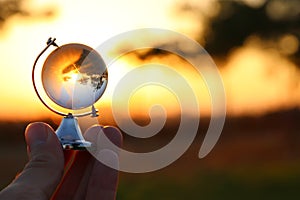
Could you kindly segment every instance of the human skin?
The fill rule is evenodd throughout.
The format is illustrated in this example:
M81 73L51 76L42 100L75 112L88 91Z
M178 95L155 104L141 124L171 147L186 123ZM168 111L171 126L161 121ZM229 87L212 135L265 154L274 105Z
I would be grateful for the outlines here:
M106 166L99 161L87 151L83 151L63 150L59 141L54 131L48 124L37 122L29 125L26 129L25 136L29 160L22 172L18 174L13 182L0 192L0 199L6 199L15 200L13 199L32 200L36 199L40 200L53 199L57 200L64 199L99 199L110 200L116 198L118 179L118 171ZM119 130L113 127L93 126L85 132L85 137L92 142L96 143L97 135L103 133L114 143L118 146L121 146L122 140L122 136ZM117 153L110 150L106 150L104 156L112 165L118 166L118 157Z

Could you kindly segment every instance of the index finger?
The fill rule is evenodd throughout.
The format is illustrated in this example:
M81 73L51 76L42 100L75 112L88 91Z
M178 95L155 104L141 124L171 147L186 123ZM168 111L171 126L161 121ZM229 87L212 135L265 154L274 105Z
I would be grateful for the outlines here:
M101 199L115 199L117 190L118 180L118 171L119 163L118 152L111 149L106 149L105 146L99 146L102 144L101 141L105 136L114 144L119 147L122 145L122 137L121 133L117 128L109 126L103 127L96 126L91 128L85 135L87 139L91 139L95 143L96 141L96 148L97 148L96 152L93 152L93 156L95 157L95 161L89 180L87 190L87 194L86 199L94 199L97 197L101 197ZM101 160L113 167L113 168L107 166L100 161ZM90 134L97 132L97 137Z

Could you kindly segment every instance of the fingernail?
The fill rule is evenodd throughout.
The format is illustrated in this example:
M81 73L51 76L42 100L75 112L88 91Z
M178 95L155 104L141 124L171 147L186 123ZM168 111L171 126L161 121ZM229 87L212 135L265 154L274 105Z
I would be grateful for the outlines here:
M38 144L44 143L46 142L48 137L48 133L47 128L48 128L45 124L37 122L29 125L26 130L26 139L30 146Z

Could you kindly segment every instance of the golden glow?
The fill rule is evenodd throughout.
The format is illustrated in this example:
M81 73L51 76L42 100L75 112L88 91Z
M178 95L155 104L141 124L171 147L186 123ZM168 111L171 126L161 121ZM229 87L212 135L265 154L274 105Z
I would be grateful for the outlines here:
M74 85L78 79L78 73L73 73L69 76L71 77L70 80Z
M56 37L59 45L75 42L81 43L95 48L104 41L109 38L122 32L143 27L151 27L164 28L176 30L176 21L172 20L165 11L169 9L175 2L168 0L161 0L158 6L157 2L134 0L130 3L126 1L118 1L114 0L105 2L96 0L83 1L63 0L31 0L28 4L24 5L36 10L47 7L56 8L57 15L48 19L28 18L23 18L16 16L10 19L7 23L5 29L1 30L0 39L0 51L1 55L0 64L0 81L1 102L0 107L1 111L0 116L1 119L29 119L33 118L46 117L52 115L47 110L39 101L33 89L31 78L31 71L34 60L40 51L45 47L45 43L49 36ZM107 93L99 104L109 105ZM109 84L113 86L113 81L119 79L113 77L111 72L109 76ZM120 77L122 71L116 70L116 77Z
M204 28L189 17L175 16L168 12L175 6L172 0L162 0L158 3L154 1L131 0L131 2L114 0L108 1L89 0L89 1L58 0L52 1L32 0L28 6L38 9L42 5L53 5L58 8L56 17L48 20L32 19L25 19L18 16L11 18L0 35L0 82L1 103L0 108L0 119L10 120L19 119L28 120L55 116L43 106L34 92L31 79L31 72L34 59L45 46L45 41L50 37L56 37L59 45L75 42L82 43L95 48L104 41L122 32L140 28L151 27L168 29L178 31L189 36L195 36L195 25L200 31ZM227 96L228 114L238 115L245 114L259 114L284 107L300 106L300 100L299 71L296 66L289 62L272 49L265 50L262 45L252 40L244 46L232 52L224 66L220 66L221 72L223 78ZM174 95L165 89L158 86L146 86L134 94L129 101L131 114L146 116L152 104L160 104L164 106L170 115L178 113L178 103ZM199 100L201 115L210 114L210 96L202 79L184 60L179 59L175 56L154 58L150 61L175 67L191 84ZM127 55L126 57L115 62L108 69L109 75L107 88L102 98L96 105L100 110L105 110L103 119L110 119L111 115L110 108L112 95L117 84L124 74L141 64L145 64L132 55ZM282 53L289 55L299 49L299 42L295 36L289 34L282 37L279 42ZM75 73L70 73L69 81L73 82L81 78ZM170 82L177 80L166 72L165 77ZM117 51L121 44L111 44L111 48ZM160 76L161 72L153 71L150 76ZM210 8L208 1L200 1L205 7ZM146 36L136 37L137 42L146 38ZM264 0L256 0L257 4ZM282 8L274 5L277 10ZM136 79L142 79L143 75ZM209 12L209 8L204 12Z
M281 37L279 41L279 45L280 49L283 54L289 55L293 54L297 52L299 48L299 41L296 36L295 36L291 34L287 34L282 37Z
M130 110L132 116L141 117L139 116L147 117L149 114L149 109L154 105L159 105L163 107L170 116L176 115L181 113L180 108L180 99L176 99L180 97L192 98L189 93L187 93L186 88L179 83L178 77L173 75L176 72L180 76L184 78L194 92L195 97L198 101L201 115L210 115L210 96L208 90L204 81L193 66L192 66L186 61L175 55L171 54L164 56L165 57L155 56L148 60L143 61L139 60L135 53L130 53L125 55L120 58L108 68L109 77L108 86L103 98L103 100L111 101L111 98L122 77L131 71L146 64L150 64L150 66L156 66L157 63L163 66L158 69L150 69L146 67L140 70L140 75L134 78L142 83L146 77L156 77L157 79L164 80L171 85L175 85L177 90L181 92L176 94L177 98L166 86L153 83L149 83L142 86L133 91L124 91L124 96L129 92L133 92L129 99L121 98L118 102L124 110L119 110L117 111L120 115L127 109L126 104L129 100ZM185 114L189 114L193 113L195 108L190 107L191 110L185 110ZM173 73L169 70L174 70Z
M282 108L286 108L298 106L300 105L300 88L298 84L300 73L295 65L279 55L279 53L271 49L269 50L264 49L264 47L255 41L252 44L250 41L248 45L233 52L229 59L229 61L222 70L223 77L228 101L227 102L228 112L235 115L246 114L262 114L266 112Z
M79 74L75 72L74 73L73 71L65 75L66 79L64 79L64 80L73 84L73 85L76 84L76 83L78 79Z

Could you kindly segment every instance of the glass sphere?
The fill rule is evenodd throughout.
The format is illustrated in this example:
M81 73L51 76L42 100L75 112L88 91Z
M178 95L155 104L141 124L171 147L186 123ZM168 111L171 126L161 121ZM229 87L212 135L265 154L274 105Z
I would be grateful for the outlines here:
M106 88L108 79L107 68L101 56L94 50L86 45L73 43L74 44L67 44L59 47L52 52L46 59L42 69L42 82L45 92L52 101L62 107L74 110L86 108L94 104L103 94Z

